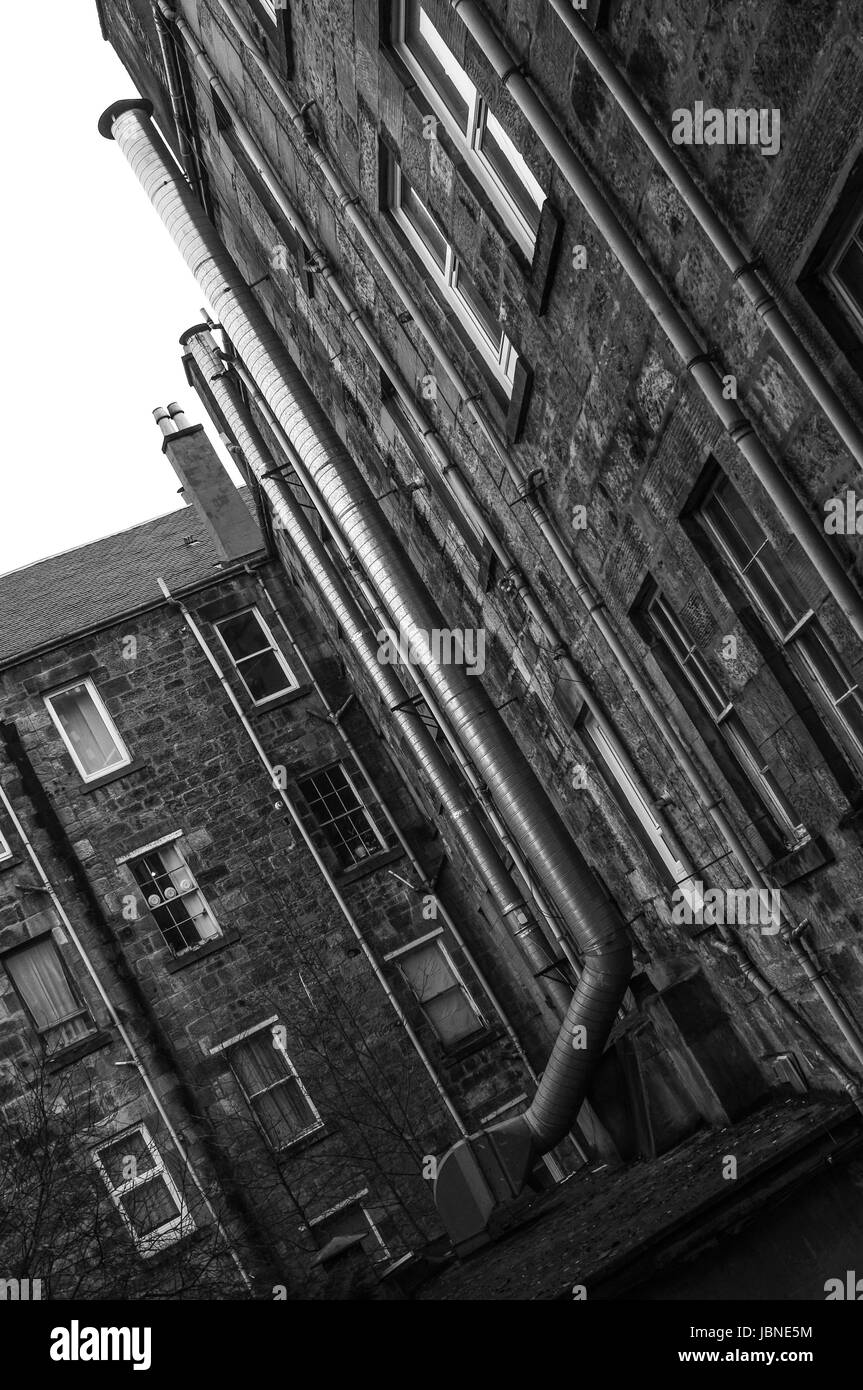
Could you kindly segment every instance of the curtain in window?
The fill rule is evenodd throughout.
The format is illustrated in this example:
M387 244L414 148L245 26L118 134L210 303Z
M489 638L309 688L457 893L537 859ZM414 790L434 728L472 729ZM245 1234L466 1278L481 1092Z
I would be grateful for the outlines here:
M268 1028L238 1044L230 1050L229 1061L268 1137L275 1147L280 1147L316 1123L316 1117L290 1070L283 1052L276 1045L272 1034Z
M483 1026L461 985L438 946L432 944L411 952L402 959L401 968L407 980L442 1042L451 1046Z
M7 957L4 964L15 988L34 1020L36 1027L50 1052L66 1046L86 1036L92 1029L88 1014L82 1009L69 984L52 941L46 938Z
M81 684L51 698L51 704L85 771L89 775L105 771L123 762L123 756L86 686Z

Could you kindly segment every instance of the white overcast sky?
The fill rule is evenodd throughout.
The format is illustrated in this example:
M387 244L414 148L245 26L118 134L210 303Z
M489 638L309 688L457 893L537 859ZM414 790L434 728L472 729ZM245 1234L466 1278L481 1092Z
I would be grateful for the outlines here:
M3 106L5 215L2 220L3 336L6 348L2 486L0 490L0 574L180 507L179 483L161 449L161 437L151 409L178 398L194 423L209 424L180 367L179 334L201 318L202 295L118 148L97 133L98 116L114 99L135 95L133 83L100 32L94 0L49 0L43 4L7 4L3 10L4 76L0 98Z

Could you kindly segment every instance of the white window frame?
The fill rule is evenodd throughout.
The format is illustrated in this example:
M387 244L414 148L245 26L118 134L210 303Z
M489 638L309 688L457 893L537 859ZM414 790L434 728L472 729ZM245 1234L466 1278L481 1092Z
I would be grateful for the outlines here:
M443 941L443 927L422 936L387 954L385 959L389 962L393 961L398 965L400 960L414 952L433 945L438 949L476 1017L478 1024L477 1033L488 1026L488 1021L476 1001ZM410 991L428 1024L443 1047L448 1046L438 1032L422 1001L418 997L407 975L400 971L405 984ZM461 1046L474 1036L473 1032L455 1043L448 1045L455 1049Z
M175 959L182 959L206 945L223 938L223 930L210 905L205 894L201 889L184 853L177 842L181 836L175 833L151 846L134 852L124 860L132 877L136 889L158 929L165 945ZM133 866L139 860L152 855L161 855L163 850L170 847L176 853L189 878L191 886L183 891L177 891L174 899L163 899L163 902L181 901L195 892L201 900L210 921L216 929L216 935L200 938L198 944L189 946L180 951L175 951L167 939L153 908L157 908L163 904L152 905L145 896L144 890L138 882Z
M251 1028L236 1038L221 1045L217 1050L222 1053L253 1118L265 1141L273 1152L286 1152L301 1140L324 1128L324 1122L289 1055L286 1047L278 1044L274 1030L285 1026L278 1018ZM287 1068L285 1077L256 1093L255 1097L262 1095L282 1084L284 1080L294 1079L314 1117L314 1122L281 1145L274 1144L260 1120L252 1104L253 1097L248 1094L242 1081L231 1063L230 1050L268 1029L271 1035L273 1050L281 1056Z
M406 0L393 0L393 46L472 170L481 183L526 256L532 257L538 234L539 220L546 196L537 180L488 105L464 70L423 6L418 4L458 71L451 79L460 90L468 106L467 130L463 131L446 106L433 82L408 44L406 33ZM508 188L481 149L488 115L493 118L508 146L507 154L527 195L536 205L536 227L531 226L514 200ZM442 66L451 67L438 53Z
M502 326L497 345L458 288L461 262L452 244L441 230L441 236L445 243L445 266L442 270L436 258L402 206L403 174L394 158L391 162L389 210L394 220L433 278L446 302L451 306L463 327L477 347L487 365L509 400L513 392L515 371L519 355Z
M146 1126L139 1124L101 1142L92 1151L94 1160L112 1199L137 1250L146 1259L189 1234L196 1229L194 1221ZM157 1176L162 1178L178 1208L178 1215L145 1236L138 1236L121 1203L121 1198L137 1187L153 1180ZM139 1176L121 1183L115 1187L108 1172L100 1157L100 1151L118 1144L133 1134L140 1135L154 1162L154 1166Z
M380 853L386 853L392 848L372 817L364 799L355 783L345 762L336 760L301 778L301 785L311 781L336 767L341 770L350 789L358 801L357 810L361 810L380 845ZM326 826L337 824L340 816L321 822L303 793L313 817L316 827L326 837ZM342 874L351 872L356 868L361 868L377 856L370 854L364 859L356 860L354 864L341 869ZM337 852L328 845L332 853Z
M85 676L69 682L47 694L43 697L51 719L72 759L77 771L85 783L97 781L131 764L132 760L128 750L92 678ZM94 706L121 754L121 760L97 772L87 773L76 752L71 740L53 706L53 700L81 686L85 687L92 698Z
M863 694L860 680L847 668L843 659L820 624L813 610L808 608L786 629L779 625L763 601L760 591L741 567L710 509L712 503L717 502L723 514L733 520L718 493L724 486L736 491L724 474L719 473L699 509L698 516L704 529L720 552L732 573L752 600L756 610L782 646L790 652L807 685L814 691L838 725L858 765L863 765L863 742L841 710L842 701L856 694ZM847 689L837 699L830 691L806 648L807 629L811 631L813 642L819 642L826 651L828 660L835 662L847 681ZM752 518L765 537L753 559L767 547L774 548L757 517ZM782 593L783 602L791 609L791 601ZM781 557L776 556L778 563L785 569Z
M0 832L0 862L12 857L12 850L9 844L6 840L2 832Z
M300 684L277 643L272 631L256 605L250 605L223 616L214 622L214 628L235 672L254 706L260 708L298 689ZM268 650L273 653L288 682L284 687L263 699L255 699L243 676L242 667L245 662L263 654ZM233 655L221 631L222 625L248 613L253 614L267 642L260 650L239 661Z

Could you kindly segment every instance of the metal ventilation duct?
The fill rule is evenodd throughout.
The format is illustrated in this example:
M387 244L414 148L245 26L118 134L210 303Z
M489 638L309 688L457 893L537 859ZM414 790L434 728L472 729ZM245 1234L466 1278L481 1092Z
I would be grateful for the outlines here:
M445 715L485 781L501 815L558 908L584 958L584 968L532 1104L524 1114L454 1146L439 1164L435 1193L440 1211L456 1241L480 1238L495 1204L520 1190L535 1159L562 1140L574 1122L620 1004L631 970L631 953L621 915L600 886L479 681L462 666L444 664L429 635L447 624L409 565L358 470L280 342L207 217L177 175L175 164L152 124L150 104L139 99L115 104L101 116L100 133L116 140L262 394L299 455L313 483L379 593L395 627L404 633Z

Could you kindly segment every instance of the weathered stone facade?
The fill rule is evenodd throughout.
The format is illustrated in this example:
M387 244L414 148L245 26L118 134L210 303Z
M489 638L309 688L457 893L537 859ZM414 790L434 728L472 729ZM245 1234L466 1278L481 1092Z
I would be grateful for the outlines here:
M860 1090L862 720L857 713L861 642L804 541L813 530L859 590L859 538L825 527L830 502L855 489L856 462L743 290L744 270L728 268L546 0L479 6L542 100L656 286L653 311L579 197L452 4L422 0L463 75L515 144L545 196L532 259L396 48L397 0L320 5L186 0L165 17L185 101L196 175L226 246L380 502L380 509L448 623L482 629L487 643L486 683L504 718L628 924L638 963L626 1011L590 1098L602 1124L588 1131L603 1154L659 1153L703 1121L722 1124L775 1087ZM860 317L830 269L858 220L863 129L854 102L862 59L859 4L621 4L587 4L584 14L670 146L676 111L705 106L781 113L780 149L696 143L676 150L853 419L860 416ZM520 358L511 390L505 390L392 211L395 165L447 243L446 267L461 266ZM552 1010L491 913L472 919L470 944L537 1070L555 1030ZM280 537L285 568L331 639L367 718L419 795L452 865L440 881L471 898L471 871L343 638ZM684 875L719 891L748 885L743 857L781 897L789 933L740 925L733 950L715 924L681 921L671 891ZM103 28L178 151L152 8L146 0L99 0ZM475 1124L524 1089L503 1044L453 1072ZM721 424L697 382L705 353L751 430ZM757 435L804 514L794 526L746 452ZM501 544L474 522L422 443L431 430ZM684 361L666 332L663 296L704 350ZM395 904L376 930L382 952L408 925ZM291 226L265 178L267 160L304 236ZM300 767L310 754L306 727L280 760ZM200 1002L183 993L165 1014L187 1016ZM218 844L213 857L244 881L245 870ZM346 188L340 198L320 169L329 158ZM271 822L265 787L248 823ZM739 521L717 532L716 496ZM356 890L377 913L377 875ZM239 35L229 11L250 27L257 57ZM365 323L350 322L331 275ZM400 392L405 385L424 425L413 424ZM279 442L256 412L277 461Z

